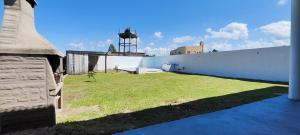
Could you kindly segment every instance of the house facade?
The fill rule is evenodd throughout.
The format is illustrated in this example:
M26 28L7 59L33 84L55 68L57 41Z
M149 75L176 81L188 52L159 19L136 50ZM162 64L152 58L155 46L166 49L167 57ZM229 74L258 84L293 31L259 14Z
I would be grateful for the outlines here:
M186 46L180 47L176 49L171 51L170 54L171 55L178 55L193 54L199 54L204 52L204 43L202 40L199 45L200 46Z

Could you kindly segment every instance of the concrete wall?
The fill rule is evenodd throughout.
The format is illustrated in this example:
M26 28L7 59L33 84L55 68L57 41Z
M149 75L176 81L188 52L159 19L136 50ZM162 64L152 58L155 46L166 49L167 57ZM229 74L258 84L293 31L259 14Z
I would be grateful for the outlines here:
M80 74L87 74L88 72L89 61L88 58L88 54L78 54L68 53L67 56L67 74L77 75Z
M137 57L115 56L108 56L107 61L107 69L113 69L117 66L120 68L134 68L138 67L157 68L161 68L163 64L176 64L180 67L185 69L181 71L185 73L198 74L213 75L227 77L240 78L273 81L289 82L289 47L285 46L286 47L279 47L243 50L222 52L201 54L181 55L168 56L154 57ZM69 54L67 59L68 69L68 74L80 74L88 72L88 55L78 54ZM105 56L99 56L97 64L95 68L96 71L104 71L105 67Z
M185 69L181 72L196 74L214 75L218 76L238 78L254 79L272 81L276 81L289 82L289 47L274 47L272 48L255 49L234 51L202 54L188 55L178 55L172 56L154 57L144 58L141 65L142 67L157 68L161 68L163 64L177 64Z
M144 57L128 56L108 56L107 59L107 69L114 69L117 65L118 67L119 68L135 68L139 67L143 58ZM105 56L100 56L96 67L97 67L97 71L104 71L105 69Z
M89 55L88 53L84 54L68 53L67 54L67 63L66 61L67 69L67 74L75 75L86 74L88 73L89 66L93 65L97 65L93 68L94 70L95 71L104 71L105 69L105 56L100 55L102 56L93 55L89 57ZM120 68L136 68L140 65L143 58L144 57L138 56L108 56L107 59L107 68L109 69L113 69L117 66ZM98 57L98 59L94 58L94 57ZM92 58L93 56L93 59L88 59L91 58ZM97 62L92 62L95 61Z

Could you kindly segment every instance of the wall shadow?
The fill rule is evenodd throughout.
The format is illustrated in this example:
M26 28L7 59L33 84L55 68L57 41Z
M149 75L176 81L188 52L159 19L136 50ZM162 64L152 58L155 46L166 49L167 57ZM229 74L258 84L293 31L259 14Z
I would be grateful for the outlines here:
M37 128L50 126L54 126L56 122L55 111L55 107L53 106L47 106L43 107L35 108L20 110L13 110L4 112L0 112L0 135L6 133L10 132L14 132L24 130Z
M276 86L248 91L232 94L216 97L201 99L181 104L175 105L170 105L147 109L135 112L129 113L123 113L111 115L105 117L83 121L62 123L57 125L55 129L58 134L111 134L124 131L143 127L155 124L177 120L188 117L222 110L227 109L254 102L282 95L288 93L288 87L280 86Z
M88 64L88 71L95 71L97 63L98 63L99 57L100 56L94 55L88 55L88 61L89 59Z
M288 85L289 83L289 82L273 81L260 80L256 79L249 79L243 78L227 77L214 75L200 74L182 73L184 72L171 72L173 73L185 75L197 76L202 75L200 76L214 77L224 79L231 79L243 81L252 82L259 82L264 83L277 84Z

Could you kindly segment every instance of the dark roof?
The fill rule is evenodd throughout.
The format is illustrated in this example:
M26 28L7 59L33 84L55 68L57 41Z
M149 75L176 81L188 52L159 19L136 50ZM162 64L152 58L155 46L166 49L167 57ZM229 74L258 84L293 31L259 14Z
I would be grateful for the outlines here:
M37 4L35 0L26 0L31 6L33 9Z
M94 55L98 55L102 56L106 55L106 52L102 52L88 51L80 51L68 50L67 49L66 54L81 54ZM112 53L108 55L110 56L119 56L119 53L121 57L122 56L125 54L122 52L112 52ZM135 53L133 52L132 51L131 56L145 56L145 53ZM130 54L128 53L127 52L125 56L127 56Z
M68 50L67 49L66 54L70 53L75 54L82 54L95 55L105 55L106 53L105 52L101 52L89 51L80 51Z
M119 33L119 37L124 39L131 38L137 38L139 37L135 34L131 32L130 28L126 28L128 29L125 29L124 33Z

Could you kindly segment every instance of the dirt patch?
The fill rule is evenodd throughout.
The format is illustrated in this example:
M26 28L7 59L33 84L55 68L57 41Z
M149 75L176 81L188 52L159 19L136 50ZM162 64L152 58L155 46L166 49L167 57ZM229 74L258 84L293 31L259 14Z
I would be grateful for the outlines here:
M184 103L190 102L196 100L192 98L188 98L186 99L171 100L167 101L160 104L161 106L170 105L178 105Z
M65 94L64 96L64 100L68 101L72 101L75 100L80 99L86 95L82 92L74 92L76 93L69 94Z
M84 106L82 107L76 108L66 107L60 112L57 113L58 120L59 119L64 119L77 116L83 113L88 112L95 112L99 111L99 107L97 106Z

